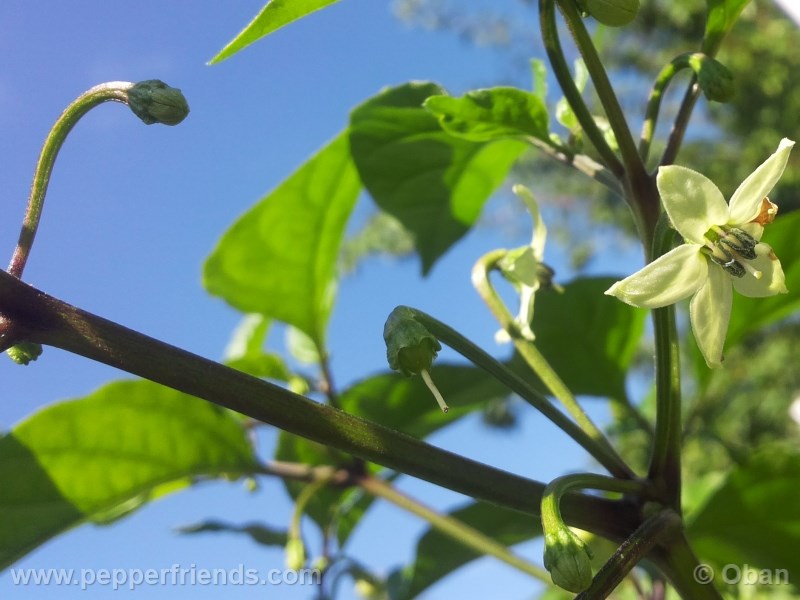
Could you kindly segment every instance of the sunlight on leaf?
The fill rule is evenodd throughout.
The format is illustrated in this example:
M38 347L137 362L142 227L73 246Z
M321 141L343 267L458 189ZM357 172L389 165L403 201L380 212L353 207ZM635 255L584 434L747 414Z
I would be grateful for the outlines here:
M232 413L215 405L146 381L120 381L105 386L85 398L58 403L40 410L0 438L0 568L6 566L59 533L86 521L109 522L162 495L189 485L195 477L240 476L256 469L256 460L245 431Z
M247 313L257 313L294 325L321 346L325 336L325 328L335 297L335 271L338 254L347 221L355 205L361 186L355 169L351 163L347 135L340 135L315 155L241 217L223 236L206 262L204 269L204 285L209 293L222 298L235 308Z
M253 20L230 42L215 56L207 63L210 65L219 63L253 43L292 22L339 1L340 0L270 0Z

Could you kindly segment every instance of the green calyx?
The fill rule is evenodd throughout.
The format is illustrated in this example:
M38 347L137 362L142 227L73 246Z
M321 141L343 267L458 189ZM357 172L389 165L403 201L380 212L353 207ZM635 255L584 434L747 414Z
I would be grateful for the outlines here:
M27 342L21 342L6 350L7 355L17 364L22 365L27 365L31 362L34 361L42 354L43 350L41 345L37 343Z
M734 78L730 70L717 60L702 53L693 53L688 56L688 65L695 72L699 86L708 100L719 102L728 102L733 96L735 92Z
M408 307L400 306L392 311L385 324L383 334L387 349L387 359L390 367L407 376L429 371L433 361L441 349L441 344L424 326L414 319L413 312Z
M134 84L128 91L128 103L132 111L147 125L157 123L173 126L182 122L189 113L189 106L180 89L173 88L159 80L146 80Z
M591 552L587 545L575 534L568 527L564 526L545 534L544 566L549 571L554 584L570 592L579 593L585 590L592 582Z

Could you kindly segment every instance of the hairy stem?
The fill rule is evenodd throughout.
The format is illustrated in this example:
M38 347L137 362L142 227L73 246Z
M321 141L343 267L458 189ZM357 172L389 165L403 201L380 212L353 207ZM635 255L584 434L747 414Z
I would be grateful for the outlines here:
M100 104L110 101L128 103L128 91L134 83L117 81L101 84L90 89L82 94L65 109L49 133L43 146L37 163L19 238L7 271L18 278L22 276L39 224L46 194L55 160L67 136L77 122L89 111Z

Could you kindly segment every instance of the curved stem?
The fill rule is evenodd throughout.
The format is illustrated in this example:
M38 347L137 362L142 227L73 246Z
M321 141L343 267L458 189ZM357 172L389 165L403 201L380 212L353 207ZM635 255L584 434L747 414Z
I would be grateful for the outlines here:
M673 164L676 158L684 137L686 129L694 107L701 91L695 75L689 85L683 99L674 123L664 152L658 164L662 166Z
M83 93L64 110L49 133L42 148L36 167L26 210L18 242L7 271L16 277L21 277L37 231L50 178L57 155L67 136L79 119L92 109L102 103L110 101L128 103L128 92L134 83L117 81L98 85Z
M577 170L603 185L612 192L623 197L623 189L619 181L608 169L585 154L578 154L570 153L568 149L564 148L556 148L536 138L528 137L527 141L549 157L564 165L573 167Z
M646 482L639 480L623 480L590 473L576 473L557 478L547 485L542 496L541 505L542 524L545 532L554 531L564 526L560 508L561 500L567 492L579 489L591 489L635 495L640 499L645 499L652 494Z
M633 479L635 475L627 464L607 445L597 442L550 403L548 399L541 394L526 381L455 330L427 314L414 308L410 308L416 320L425 326L435 337L455 350L472 362L485 370L535 408L580 445L613 475L625 479Z
M622 163L608 144L597 126L578 89L573 80L559 40L555 16L555 0L539 0L540 14L540 26L544 45L555 76L565 97L582 128L610 171L617 177L622 177L625 169Z
M0 312L24 338L34 342L51 345L114 367L233 410L322 444L467 495L529 514L537 514L538 501L545 487L542 483L514 475L438 448L392 429L305 398L288 390L169 345L76 308L41 292L0 270ZM576 494L566 499L565 513L572 524L611 539L622 540L638 525L638 518L630 509L629 504ZM2 343L14 345L17 339L5 339Z
M586 67L615 136L628 176L644 176L645 170L623 111L594 45L579 13L574 0L557 0L560 8L568 25L578 49L583 57Z
M586 435L605 448L608 453L617 457L619 463L625 464L623 459L619 456L604 434L594 423L584 411L571 392L533 342L522 337L512 315L496 292L490 281L489 272L498 267L498 263L508 253L504 250L496 250L486 254L477 261L472 272L472 283L503 329L507 332L517 351L542 382L566 409Z
M511 566L548 584L551 579L545 570L521 558L512 552L508 548L476 529L449 515L443 514L400 492L386 482L373 476L368 475L362 478L358 483L365 490L374 496L382 498L411 513L425 520L434 528L480 554L492 556Z
M639 145L639 152L644 162L648 159L649 153L656 127L663 95L674 77L680 71L690 67L689 59L694 53L690 53L680 55L664 66L656 78L649 96L645 114L645 118L642 128Z

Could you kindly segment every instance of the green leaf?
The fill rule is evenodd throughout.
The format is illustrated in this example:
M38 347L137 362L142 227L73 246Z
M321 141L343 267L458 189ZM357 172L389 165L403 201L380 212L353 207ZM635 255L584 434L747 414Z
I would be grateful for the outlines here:
M87 521L108 522L163 494L189 485L194 478L236 475L251 472L258 466L246 434L233 413L201 400L146 381L122 381L107 385L85 398L58 403L41 410L0 438L0 569L67 529Z
M706 0L708 11L705 34L702 46L702 51L710 56L714 56L718 50L724 38L735 24L743 10L751 0Z
M438 119L442 129L454 136L473 141L489 141L506 137L531 136L549 142L547 109L542 99L535 95L513 87L497 87L468 92L464 97L456 98L446 95L430 96L422 105Z
M224 363L231 367L257 377L273 379L281 381L289 381L292 376L279 354L265 352L263 348L271 321L262 315L252 314L245 316L235 331L225 351Z
M791 576L800 572L800 554L796 551L800 544L800 504L797 500L797 486L800 479L800 454L797 449L774 445L763 449L754 454L747 463L733 470L694 518L688 527L689 537L701 560L719 565L733 564L741 566L746 564L771 570L786 569Z
M420 377L405 377L394 374L382 374L360 381L345 391L339 399L341 407L348 412L407 433L415 437L423 438L460 417L480 408L492 399L509 395L508 389L482 370L472 367L442 364L433 366L431 376L450 407L448 414L442 413L431 394Z
M339 1L340 0L269 0L256 17L230 42L214 57L210 60L208 64L216 64L228 58L258 40L270 34L288 24Z
M214 520L210 520L177 528L178 533L191 535L203 533L231 533L244 534L250 537L252 541L258 544L268 546L277 546L284 547L287 542L287 532L284 530L278 530L256 523L238 526Z
M319 345L323 345L325 328L334 300L336 262L346 223L355 205L360 189L358 176L350 159L347 136L341 134L247 212L227 231L205 263L204 284L209 293L221 297L234 307L246 313L258 313L293 325L307 334Z
M403 598L413 598L432 585L452 572L473 560L485 556L434 529L430 529L418 540L415 562L405 570L410 581ZM509 546L534 538L542 534L540 521L532 516L485 503L471 503L450 513L451 516L493 538L500 543Z
M555 116L557 121L567 129L574 132L580 130L580 124L566 98L563 97L557 102ZM582 92L587 84L589 77L588 71L582 58L574 60L574 79L577 89Z
M548 360L570 390L575 394L606 397L621 399L625 397L625 380L628 367L635 355L644 327L647 311L631 307L603 293L615 282L614 278L577 278L565 286L563 294L549 290L537 292L533 326L536 346ZM515 357L514 364L518 365L521 360Z
M531 59L530 63L532 74L532 88L533 92L543 103L547 102L548 85L547 84L547 68L545 62L539 59Z
M422 104L429 97L445 94L441 87L432 83L410 83L388 89L356 108L351 115L350 136L351 152L362 181L379 207L399 220L415 237L416 248L422 260L423 273L427 274L437 259L470 229L477 219L486 200L503 181L512 165L528 146L524 142L509 139L486 143L478 143L456 138L442 130L436 118L423 108Z

